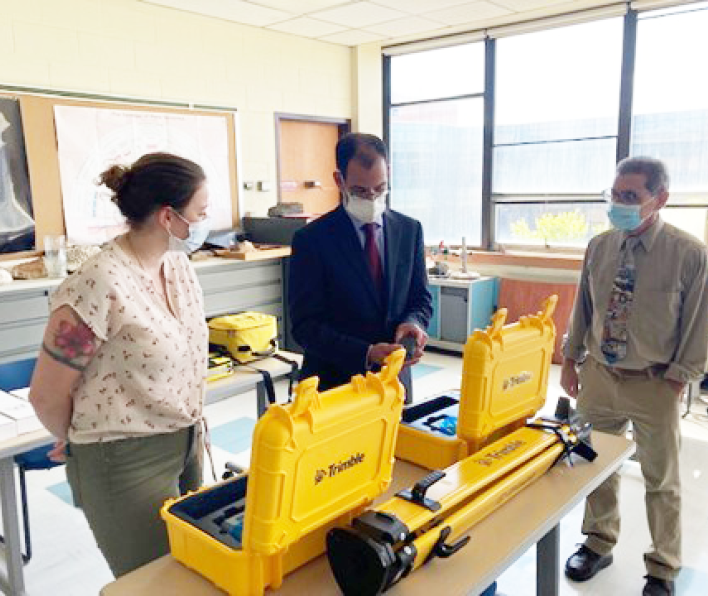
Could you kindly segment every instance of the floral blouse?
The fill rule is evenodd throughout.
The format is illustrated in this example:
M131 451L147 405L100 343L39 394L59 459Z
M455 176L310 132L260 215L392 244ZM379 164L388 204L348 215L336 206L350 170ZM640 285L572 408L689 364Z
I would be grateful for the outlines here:
M207 367L208 335L203 306L203 295L194 271L186 256L177 252L165 253L164 272L170 310L138 263L114 241L64 281L51 298L52 311L64 305L71 307L102 343L72 391L73 411L68 440L75 443L88 443L171 432L194 424L201 419ZM80 350L83 337L72 338Z

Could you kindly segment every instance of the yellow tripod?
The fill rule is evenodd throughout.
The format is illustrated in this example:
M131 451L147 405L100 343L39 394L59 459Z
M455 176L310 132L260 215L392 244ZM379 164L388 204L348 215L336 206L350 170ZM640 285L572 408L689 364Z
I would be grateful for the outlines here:
M463 536L470 528L543 474L559 460L570 457L573 452L591 461L597 456L587 441L590 428L569 420L567 400L558 407L567 415L552 420L538 419L442 471L434 470L410 489L400 492L395 497L355 518L351 527L333 529L327 535L327 553L335 578L345 595L369 596L381 593L433 557L449 557L467 544L471 538Z

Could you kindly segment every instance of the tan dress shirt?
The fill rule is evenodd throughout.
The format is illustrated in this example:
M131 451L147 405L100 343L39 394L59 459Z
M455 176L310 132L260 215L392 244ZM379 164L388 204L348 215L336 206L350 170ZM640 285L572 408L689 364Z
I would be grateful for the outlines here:
M642 233L634 251L636 278L631 312L628 322L627 355L614 366L638 371L654 365L668 365L664 377L685 383L704 375L708 350L708 256L705 244L683 231L659 219ZM563 352L566 357L578 361L587 353L601 363L607 364L600 348L605 317L615 276L619 265L620 250L627 233L612 229L593 238L587 248L577 295Z
M63 305L69 305L103 342L72 391L73 409L69 440L75 443L88 443L171 432L194 424L201 419L207 366L208 336L203 307L203 295L194 271L185 254L168 251L163 262L167 293L174 316L157 294L139 266L114 240L62 283L51 299L52 311Z

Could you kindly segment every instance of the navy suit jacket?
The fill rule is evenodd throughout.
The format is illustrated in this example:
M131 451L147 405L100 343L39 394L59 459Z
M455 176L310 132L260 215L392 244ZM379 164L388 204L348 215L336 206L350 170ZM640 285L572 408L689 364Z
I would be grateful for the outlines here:
M385 249L384 292L381 296L375 289L360 240L349 216L341 206L316 220L297 232L293 240L289 282L288 303L294 339L305 349L301 378L317 375L320 379L320 391L348 383L353 375L365 372L367 351L370 345L381 342L393 342L397 326L404 322L413 322L426 329L432 314L432 302L427 279L422 228L419 222L398 212L387 210L382 217ZM410 368L405 368L401 377L410 400Z

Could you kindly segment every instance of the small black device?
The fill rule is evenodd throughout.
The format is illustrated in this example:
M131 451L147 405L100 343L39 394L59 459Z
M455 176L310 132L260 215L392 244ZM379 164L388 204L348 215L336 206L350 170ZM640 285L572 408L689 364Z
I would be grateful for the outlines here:
M406 352L405 360L407 361L412 359L414 355L417 348L417 343L414 337L410 335L408 335L401 338L402 339L398 342L402 345Z

